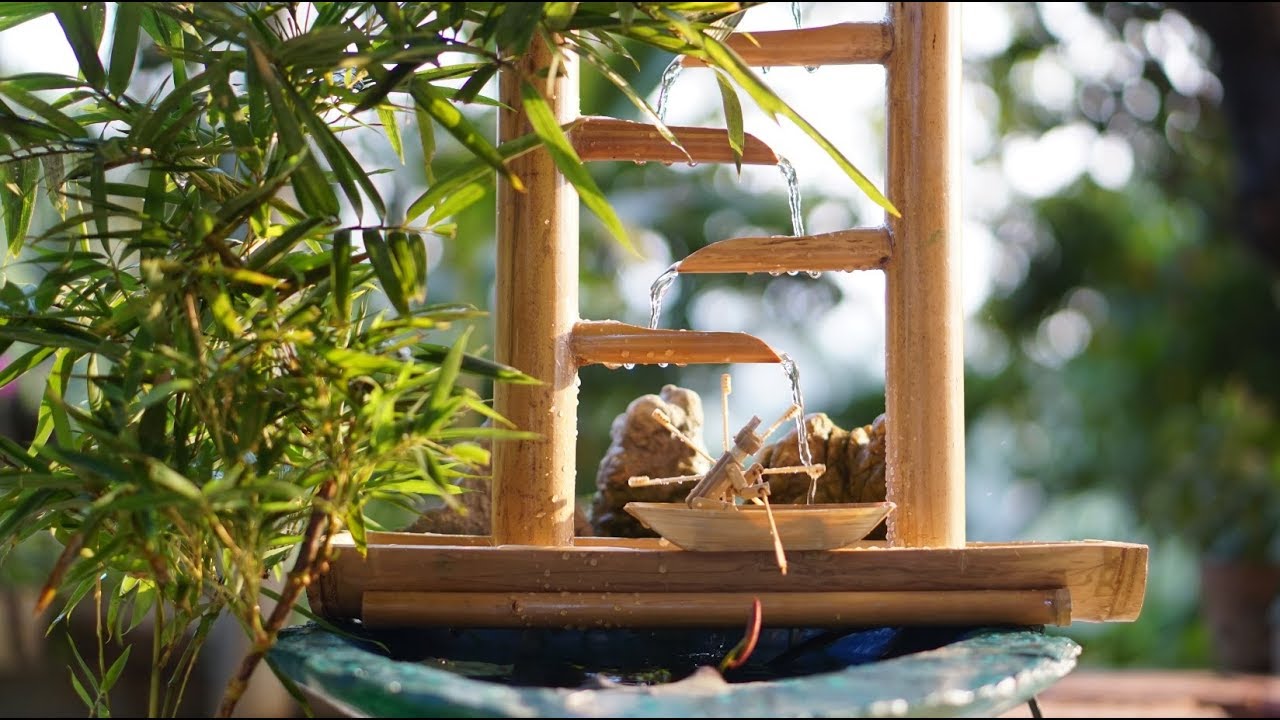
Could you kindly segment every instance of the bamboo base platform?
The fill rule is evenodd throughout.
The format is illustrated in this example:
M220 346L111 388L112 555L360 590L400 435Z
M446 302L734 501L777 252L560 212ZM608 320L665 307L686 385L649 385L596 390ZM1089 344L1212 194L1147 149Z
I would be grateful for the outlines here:
M330 571L308 590L312 609L330 620L360 620L371 626L426 626L450 624L483 627L729 627L742 625L753 598L761 599L765 625L852 627L883 624L1064 624L1136 620L1142 606L1146 587L1148 548L1143 545L1104 541L1029 543L972 543L963 549L895 548L870 540L840 550L788 552L789 573L780 575L772 552L689 552L656 539L580 538L570 547L492 546L488 537L375 532L370 538L367 557L361 557L348 540L342 543Z

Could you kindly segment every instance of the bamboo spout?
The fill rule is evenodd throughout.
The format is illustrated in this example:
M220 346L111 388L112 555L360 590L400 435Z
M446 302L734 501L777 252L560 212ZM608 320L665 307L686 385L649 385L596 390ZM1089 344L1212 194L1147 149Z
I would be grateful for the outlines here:
M726 130L711 128L669 126L672 132L687 151L687 155L669 142L652 125L604 117L582 117L569 131L570 138L582 161L609 161L660 162L729 163L734 161ZM779 158L765 143L747 133L744 138L743 163L758 165L778 165Z
M883 228L861 228L809 236L740 237L718 241L693 252L677 264L677 270L683 274L710 273L797 272L847 271L882 268L890 258L891 248L887 231Z
M572 333L571 348L578 367L593 364L617 365L630 364L663 364L780 363L781 359L775 351L762 341L745 333L727 332L712 332L646 328L614 321L584 321L576 324Z
M727 43L749 66L760 67L845 65L850 64L881 64L887 60L893 45L892 28L886 23L851 23L787 30L730 34ZM686 56L682 60L685 66L702 66L702 61Z

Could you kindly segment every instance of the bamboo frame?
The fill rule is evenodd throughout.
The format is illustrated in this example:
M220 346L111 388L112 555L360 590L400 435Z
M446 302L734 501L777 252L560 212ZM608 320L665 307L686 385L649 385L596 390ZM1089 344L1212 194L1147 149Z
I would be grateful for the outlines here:
M881 269L890 261L891 245L888 233L884 228L861 228L808 236L741 237L718 241L698 249L676 264L680 274L779 272L811 271L815 272Z
M731 163L735 160L726 130L712 128L673 126L668 128L679 141L687 153L672 145L653 125L604 117L582 117L569 131L568 136L583 162L600 161L618 161L678 163ZM769 146L751 134L744 134L742 163L756 165L777 165L780 159Z
M370 533L367 558L343 542L330 570L307 589L314 610L324 617L380 624L739 626L750 598L763 597L767 623L817 626L894 623L1045 623L1133 621L1143 607L1148 547L1118 542L965 543L958 221L959 180L954 155L959 63L953 3L892 3L887 23L755 34L758 50L740 35L728 40L754 65L886 62L889 89L888 194L905 214L879 227L796 238L736 238L713 244L680 261L680 273L884 269L887 276L886 395L889 499L899 506L889 518L890 541L858 543L848 549L788 552L788 574L780 575L772 552L682 551L658 539L573 538L572 523L577 367L593 363L779 362L777 352L747 334L654 330L613 322L580 322L577 317L577 202L544 153L531 153L512 166L531 189L526 197L504 190L500 198L498 357L548 382L535 388L499 385L499 411L548 438L540 443L499 443L494 449L493 536ZM649 128L619 121L585 119L570 127L583 160L688 161ZM681 135L698 161L731 161L722 130ZM573 123L576 104L570 65L553 86L552 104L562 122ZM503 139L524 131L509 113L503 116ZM777 162L771 151L751 150L753 160ZM838 56L841 42L858 46Z
M578 199L571 185L559 174L549 153L537 151L512 160L509 167L525 182L526 192L518 192L501 180L498 199L496 295L498 306L506 310L496 314L496 359L543 381L537 385L495 384L495 409L518 427L536 429L542 438L496 443L492 455L492 530L498 542L543 545L570 545L574 536L575 448L577 405L577 377L569 346L570 333L578 318ZM550 83L539 83L553 112L561 122L571 122L578 114L577 58L570 54L558 64L559 74ZM519 74L509 70L500 74L499 140L506 141L532 132L528 120L512 108L521 108ZM551 66L552 53L542 40L537 38L522 61L521 72L530 75Z
M959 164L955 159L958 139L952 109L958 108L960 72L957 8L951 3L891 3L890 8L894 51L888 61L888 191L904 217L887 219L894 250L886 269L886 455L888 498L901 509L889 520L889 539L896 544L917 547L963 547L965 543L965 509L962 308L959 294L962 259L959 253Z
M763 621L773 627L843 627L880 624L941 625L973 624L1068 625L1071 620L1071 593L1061 588L1042 590L1000 590L823 592L726 593L720 592L674 593L547 593L370 591L363 594L361 615L364 625L372 628L453 624L470 627L664 627L741 627L757 598L761 603Z
M758 67L843 65L848 64L881 64L890 56L893 45L892 29L888 23L850 22L825 26L787 30L734 33L728 37L727 44L740 55L748 65ZM703 62L685 55L682 59L684 66L702 66Z

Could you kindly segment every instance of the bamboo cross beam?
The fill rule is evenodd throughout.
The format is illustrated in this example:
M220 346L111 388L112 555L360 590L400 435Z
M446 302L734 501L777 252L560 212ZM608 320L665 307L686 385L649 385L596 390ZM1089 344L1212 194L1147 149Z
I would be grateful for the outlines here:
M620 161L678 163L732 163L734 158L726 130L712 128L668 126L688 154L673 145L649 124L604 117L583 117L567 132L574 147L583 161ZM749 134L744 134L743 164L762 165L777 165L780 159L764 142Z
M583 321L574 325L570 346L578 367L594 364L616 365L635 364L676 364L780 363L781 359L775 351L762 341L745 333L696 331L646 328L614 321Z
M682 274L714 273L795 272L806 271L815 272L881 269L889 262L892 250L887 230L883 228L861 228L807 236L740 237L717 241L696 250L678 263L675 268Z
M368 627L399 627L445 625L471 627L739 627L754 598L760 598L765 622L774 627L847 627L890 624L931 625L988 624L1035 625L1069 625L1071 620L1071 593L1064 588L986 591L988 590L812 592L585 593L577 592L447 592L369 591L363 594L361 620Z
M887 60L893 47L892 28L886 23L851 22L825 26L785 30L730 34L727 41L728 46L737 52L748 65L755 67L804 66L809 67L856 64L882 64ZM703 66L702 61L685 55L681 60L686 67Z

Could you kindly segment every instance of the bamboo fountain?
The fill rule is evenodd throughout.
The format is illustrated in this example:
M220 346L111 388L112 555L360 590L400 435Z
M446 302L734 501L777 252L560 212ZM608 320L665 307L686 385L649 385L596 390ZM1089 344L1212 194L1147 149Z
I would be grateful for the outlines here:
M657 540L573 536L578 369L589 364L668 363L779 363L780 353L748 334L655 329L578 317L578 200L546 153L531 153L512 162L528 192L499 188L496 358L544 381L538 386L498 385L495 408L520 427L538 431L543 439L500 443L493 449L492 536L369 533L367 557L341 551L330 572L309 590L313 609L329 619L360 619L366 627L739 627L755 599L760 600L766 625L808 627L992 624L1041 625L1135 620L1144 600L1148 548L1111 541L984 543L966 542L962 343L958 276L961 257L956 115L961 71L955 7L946 3L891 3L886 21L730 36L730 45L756 67L877 63L886 66L888 81L887 193L903 214L880 225L810 236L732 238L708 245L678 262L679 273L877 271L886 273L887 498L894 504L886 541L861 541L843 549L790 552L785 576L770 551L687 551ZM687 158L647 125L606 118L579 118L576 67L568 58L546 96L562 123L575 122L570 137L583 161L732 162L725 131L672 127L691 156ZM500 113L499 134L503 142L529 132L526 120L508 108ZM749 137L743 162L776 165L779 159L764 143ZM501 100L519 108L519 88L504 83ZM527 57L531 71L549 63L546 48Z

